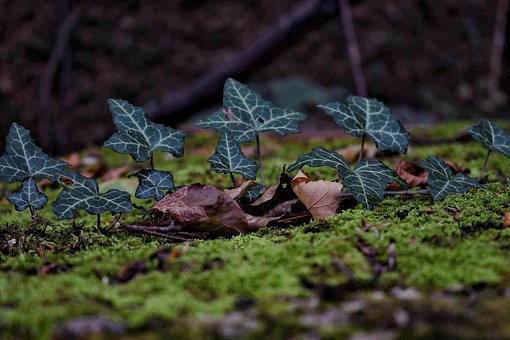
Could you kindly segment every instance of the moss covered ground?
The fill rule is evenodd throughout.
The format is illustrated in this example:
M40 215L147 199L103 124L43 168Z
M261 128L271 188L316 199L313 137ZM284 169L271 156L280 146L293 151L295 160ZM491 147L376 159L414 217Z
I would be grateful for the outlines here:
M449 197L437 203L427 196L390 197L372 212L358 206L329 218L283 229L262 229L249 235L172 244L166 239L128 234L114 227L107 235L95 229L95 218L80 213L75 221L56 221L48 207L32 220L27 212L15 212L4 197L0 203L0 338L63 338L115 333L117 337L167 338L174 336L193 338L256 338L264 335L274 338L336 338L369 335L379 339L406 338L510 338L510 229L504 227L503 216L510 206L510 188L505 181L510 175L510 161L495 153L490 160L487 179L490 183L483 189ZM213 135L187 137L185 158L169 159L163 154L156 157L158 168L172 171L178 186L198 182L223 186L229 185L230 178L212 173L208 169L207 157L212 153L215 140ZM355 139L343 138L324 140L273 139L266 137L264 144L267 178L274 183L284 163L289 164L313 146L322 145L334 150L355 143ZM404 159L421 160L432 153L455 162L478 176L486 151L476 141L413 146ZM456 123L414 132L432 138L456 135L465 124ZM123 217L122 223L138 222L153 202L135 200L135 211ZM99 154L110 169L131 163L129 158L104 150ZM102 188L118 187L131 191L137 185L125 177L101 183ZM335 173L326 169L308 169L315 178L334 179ZM44 192L53 199L58 191L49 186ZM391 166L398 157L388 156L383 159ZM106 214L102 219L105 226L114 219ZM4 193L17 187L3 184ZM245 153L253 152L253 146L246 146Z

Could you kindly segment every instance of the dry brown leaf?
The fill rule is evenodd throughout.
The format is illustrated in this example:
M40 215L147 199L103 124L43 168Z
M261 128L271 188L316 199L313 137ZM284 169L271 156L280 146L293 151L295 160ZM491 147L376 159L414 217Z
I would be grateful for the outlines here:
M510 211L505 211L504 213L503 224L503 228L510 228Z
M246 192L258 184L253 180L249 180L243 183L242 184L242 185L232 189L225 190L224 192L231 198L236 201L243 196Z
M125 174L130 170L130 166L129 165L125 165L117 168L113 168L109 170L103 175L102 180L105 181L117 179L121 177Z
M270 210L287 201L296 199L297 198L290 184L291 178L288 174L282 173L279 177L277 185L271 187L264 192L262 196L249 206L245 207L248 213L254 215L259 216L263 216L267 214Z
M428 184L427 183L428 177L428 172L423 168L415 163L401 160L397 163L396 170L397 174L406 181L410 188Z
M453 174L462 173L468 173L470 172L456 163L452 161L446 160L444 161L453 172Z
M348 162L352 164L357 162L358 160L361 147L360 145L350 145L340 149L336 151L338 153L348 160ZM366 143L364 146L363 159L367 159L375 157L378 150L373 143Z
M324 218L335 214L341 199L340 195L343 185L340 183L321 180L317 181L312 181L309 175L305 172L300 170L292 180L291 183L292 188L300 200L314 218Z
M222 235L235 235L256 230L257 228L250 225L245 214L234 200L229 195L213 186L197 184L194 184L178 190L171 195L165 197L152 208L152 209L168 214L176 220L186 229L212 233Z

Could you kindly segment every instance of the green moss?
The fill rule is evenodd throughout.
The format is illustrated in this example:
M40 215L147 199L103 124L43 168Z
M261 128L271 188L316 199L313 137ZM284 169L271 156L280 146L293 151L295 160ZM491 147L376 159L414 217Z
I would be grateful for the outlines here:
M381 301L367 297L372 290L364 291L372 282L372 268L359 250L360 240L377 253L376 259L382 263L388 258L387 248L395 245L396 270L382 275L375 289L390 290L396 286L412 286L427 295L454 286L470 287L483 285L505 289L509 286L510 230L502 227L503 213L510 207L510 187L494 182L483 189L449 197L442 202L433 202L429 196L395 197L387 198L372 212L358 206L326 219L282 230L264 228L254 233L226 239L214 239L177 245L147 236L134 236L114 229L108 236L95 229L95 217L79 212L76 222L54 220L49 206L40 213L43 218L32 220L28 213L16 213L4 198L0 203L0 235L19 242L0 254L0 335L39 338L50 337L58 323L83 315L101 315L125 323L132 333L148 336L190 334L215 337L228 315L242 316L260 323L248 333L258 337L268 333L277 338L309 332L326 337L349 336L366 327L385 327L383 322L403 305L391 296ZM228 186L230 178L209 172L207 158L214 151L214 138L193 136L187 139L186 158L170 159L164 154L155 155L158 169L173 171L177 185L199 182ZM485 152L478 143L474 143L414 147L406 159L420 160L432 153L454 161L478 174ZM363 312L364 323L329 324L320 316L330 308L338 308L326 298L332 288L332 299L354 299L361 298L380 309L379 313ZM284 143L278 148L272 147L276 139L264 138L266 173L270 183L275 183L283 164L294 162L300 153L309 151L314 143ZM510 162L500 155L494 154L489 165L489 180L496 180L509 174ZM134 261L145 261L145 272L123 284L116 283L115 278ZM176 247L186 253L168 260L163 269L152 254L163 246ZM123 223L137 223L152 201L135 200L135 205L142 207L123 217ZM129 157L101 150L109 167L130 164ZM346 289L348 278L334 262L337 257L352 272L356 283L353 295ZM312 169L312 176L334 179L336 174L328 169ZM254 301L247 314L239 306L239 299ZM344 145L345 141L328 141L325 146L334 150ZM461 313L462 308L445 311L435 302L431 303L440 313ZM102 188L131 185L122 181L103 183ZM326 324L304 322L311 312ZM427 303L404 307L415 308L425 314ZM44 191L53 200L58 190L50 187ZM104 226L113 221L112 215L103 214ZM506 308L507 304L495 306L486 305L484 310ZM434 329L424 328L420 334L433 334ZM475 319L472 324L487 325L487 321ZM382 309L383 302L392 310ZM54 265L54 274L47 265Z

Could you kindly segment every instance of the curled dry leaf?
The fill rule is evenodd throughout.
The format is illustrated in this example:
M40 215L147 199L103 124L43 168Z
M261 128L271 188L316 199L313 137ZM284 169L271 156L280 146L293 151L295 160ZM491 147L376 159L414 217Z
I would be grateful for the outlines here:
M310 213L315 218L323 218L335 214L341 199L340 195L343 185L340 183L321 180L313 182L308 173L300 170L291 182L292 189Z
M178 190L171 195L165 197L152 208L152 209L168 214L181 224L185 228L190 230L203 231L221 235L235 235L256 230L257 228L250 224L245 214L234 200L229 195L213 186L197 184L194 184Z
M246 192L258 184L256 182L252 180L248 180L237 187L232 189L225 190L224 192L231 198L236 201L242 197Z
M428 172L423 168L415 163L401 160L397 163L396 170L397 174L407 182L409 188L420 186L426 186L428 177ZM400 185L397 186L400 188Z
M297 198L290 184L291 182L291 178L287 173L283 173L279 176L277 185L271 187L264 192L255 202L250 205L246 207L247 213L258 216L262 216L268 213L270 210L287 201L292 200Z

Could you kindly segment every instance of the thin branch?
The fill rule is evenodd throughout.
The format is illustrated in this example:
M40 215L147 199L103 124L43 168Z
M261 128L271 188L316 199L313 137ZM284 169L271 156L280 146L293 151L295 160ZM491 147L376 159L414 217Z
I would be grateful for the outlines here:
M122 228L124 231L136 233L141 233L153 236L163 237L164 238L175 241L189 241L189 239L175 236L172 236L159 232L152 231L143 226L129 225L123 225Z
M346 41L349 58L356 88L356 92L358 96L367 97L367 88L365 79L362 68L361 54L354 27L352 10L350 0L338 0L339 7L342 25Z
M489 97L499 90L499 83L502 71L504 47L506 36L506 29L509 6L509 0L498 0L496 7L496 17L494 25L494 29L492 39L492 45L491 49L488 82L487 87L488 85Z
M80 17L80 9L76 8L69 16L67 16L60 26L57 34L56 41L42 75L39 84L38 96L40 115L40 133L41 137L48 136L48 139L42 138L42 142L46 147L51 149L53 146L53 142L58 140L61 144L65 144L67 139L64 130L57 121L56 117L50 113L48 105L54 80L60 63L65 53L72 30ZM54 138L49 137L49 131L54 131L59 135Z
M414 190L394 191L385 191L384 195L426 195L430 194L430 190L426 189L422 189L424 190ZM353 196L351 192L347 190L346 190L339 195L342 197L351 197Z
M189 119L190 114L200 111L198 109L211 102L220 93L226 78L231 77L240 77L254 70L254 66L266 63L278 55L275 51L280 51L294 43L301 40L306 32L325 24L338 15L336 0L303 0L298 3L287 13L283 15L273 22L251 42L236 55L206 72L189 86L179 91L170 93L160 102L154 102L144 105L152 120L169 124L174 124Z
M257 133L256 132L256 136L257 154L259 162L259 168L260 172L261 184L263 186L265 186L264 173L263 167L261 150L259 134Z

